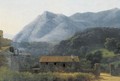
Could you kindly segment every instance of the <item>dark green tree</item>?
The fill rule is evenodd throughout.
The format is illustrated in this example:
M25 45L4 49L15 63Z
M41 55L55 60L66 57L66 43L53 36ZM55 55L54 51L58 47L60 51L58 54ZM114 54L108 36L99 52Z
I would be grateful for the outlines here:
M106 38L106 41L104 45L105 45L105 49L106 48L109 50L114 51L117 47L117 43L118 43L117 39L113 38Z
M95 63L100 63L103 57L102 56L102 52L101 51L97 51L94 53L90 53L86 55L86 59L91 62L91 68L93 68Z
M15 49L14 51L14 47L10 47L9 50L10 52L14 53Z
M116 49L114 51L115 54L119 54L120 52L120 42L117 42L116 47Z

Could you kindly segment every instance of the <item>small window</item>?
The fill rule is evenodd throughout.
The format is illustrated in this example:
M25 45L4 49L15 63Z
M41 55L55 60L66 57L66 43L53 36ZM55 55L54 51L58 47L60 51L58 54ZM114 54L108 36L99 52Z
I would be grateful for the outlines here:
M63 67L65 67L65 64L63 64Z
M56 63L53 64L56 65Z
M48 62L46 62L46 65L48 65Z

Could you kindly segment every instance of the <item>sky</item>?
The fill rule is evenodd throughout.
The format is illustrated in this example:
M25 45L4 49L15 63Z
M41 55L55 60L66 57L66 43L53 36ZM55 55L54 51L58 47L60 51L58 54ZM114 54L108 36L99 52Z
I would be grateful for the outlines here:
M13 36L17 34L17 33L23 29L23 27L32 21L39 15L43 13L45 11L49 11L55 13L63 14L69 16L77 12L83 13L84 12L96 12L110 9L115 8L120 8L120 0L0 0L0 30L3 30L5 34L5 35L9 36Z

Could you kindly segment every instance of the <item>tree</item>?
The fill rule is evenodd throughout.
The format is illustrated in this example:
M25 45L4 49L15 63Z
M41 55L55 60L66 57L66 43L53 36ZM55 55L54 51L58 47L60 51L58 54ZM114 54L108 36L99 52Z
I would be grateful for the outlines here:
M15 49L14 51L14 47L10 47L9 50L10 52L14 53Z
M117 47L117 43L118 43L117 39L113 38L106 38L106 41L104 45L105 45L105 49L106 48L109 50L114 51Z
M107 38L105 44L104 43L105 47L106 48L111 51L112 51L116 54L120 53L120 41L114 38Z
M91 62L91 68L93 68L95 63L100 63L103 57L102 56L102 52L101 51L97 51L94 53L90 53L86 55L86 59Z
M116 45L117 47L115 51L116 54L120 53L120 43L119 41Z

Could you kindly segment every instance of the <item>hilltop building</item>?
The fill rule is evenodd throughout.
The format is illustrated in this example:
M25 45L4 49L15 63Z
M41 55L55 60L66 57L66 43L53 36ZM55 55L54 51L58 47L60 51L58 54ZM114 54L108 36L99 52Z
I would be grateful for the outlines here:
M11 40L3 37L3 32L4 31L0 30L0 49L1 47L10 46L11 42Z
M0 38L3 38L3 32L4 31L0 30Z

